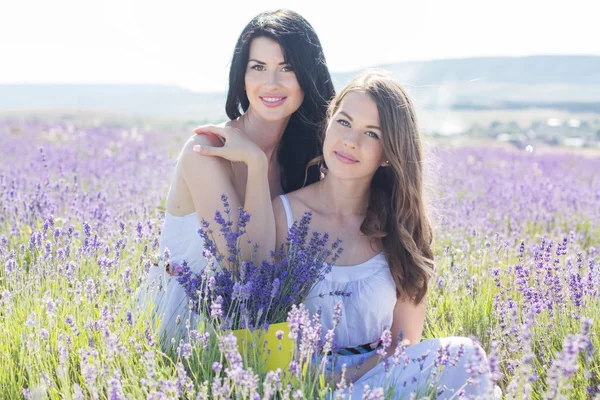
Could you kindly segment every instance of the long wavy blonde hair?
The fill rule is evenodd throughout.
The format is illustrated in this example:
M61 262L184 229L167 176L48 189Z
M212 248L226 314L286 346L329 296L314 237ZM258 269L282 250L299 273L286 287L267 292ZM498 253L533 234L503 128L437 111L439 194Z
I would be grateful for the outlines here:
M376 103L379 115L385 160L389 161L389 167L379 167L372 180L367 214L360 228L362 233L373 239L381 239L383 246L383 250L396 286L397 297L409 299L418 304L425 298L429 281L434 274L434 261L431 246L433 238L432 231L426 212L423 189L423 146L418 128L415 110L406 92L401 85L383 73L370 71L357 76L336 95L329 105L327 115L329 120L337 111L342 101L349 93L359 91L368 94ZM310 161L307 167L324 164L324 158L320 156ZM324 140L326 124L322 131L321 140Z

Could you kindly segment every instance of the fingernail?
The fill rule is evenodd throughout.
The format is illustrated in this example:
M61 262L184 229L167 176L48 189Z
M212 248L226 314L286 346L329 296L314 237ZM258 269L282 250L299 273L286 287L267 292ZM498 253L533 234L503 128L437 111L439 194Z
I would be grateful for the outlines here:
M193 151L197 152L201 152L202 150L202 146L200 145L194 145L193 147Z

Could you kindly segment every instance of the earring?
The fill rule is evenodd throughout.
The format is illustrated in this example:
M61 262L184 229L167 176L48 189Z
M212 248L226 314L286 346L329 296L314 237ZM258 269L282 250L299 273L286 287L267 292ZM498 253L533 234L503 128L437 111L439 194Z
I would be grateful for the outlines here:
M323 162L319 163L320 176L320 180L324 179L325 177L325 172L326 168L324 167L323 166Z
M385 162L380 165L383 167L387 165L389 165L389 161L387 159Z

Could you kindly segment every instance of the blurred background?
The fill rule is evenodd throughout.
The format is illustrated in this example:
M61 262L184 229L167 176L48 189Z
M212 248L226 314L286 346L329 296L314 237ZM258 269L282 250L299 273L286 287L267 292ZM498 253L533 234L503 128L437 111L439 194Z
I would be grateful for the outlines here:
M176 0L168 2L129 0L88 1L58 0L51 2L25 0L3 4L0 9L0 119L31 119L70 122L91 126L138 126L142 129L173 129L186 134L197 124L225 121L224 103L229 64L237 37L250 19L261 11L287 7L301 13L317 30L338 90L359 70L375 67L387 70L409 89L417 106L422 131L441 143L480 143L522 148L577 148L593 152L600 150L600 44L595 1L587 0L564 2L530 0L478 1L473 0L369 2L277 1L259 0L241 3Z

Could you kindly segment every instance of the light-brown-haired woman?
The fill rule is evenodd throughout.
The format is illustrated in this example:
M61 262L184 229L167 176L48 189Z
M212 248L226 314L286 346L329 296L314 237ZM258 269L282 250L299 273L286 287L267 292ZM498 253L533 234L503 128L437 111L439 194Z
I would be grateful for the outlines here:
M333 327L335 303L342 315L334 330L336 348L328 358L328 365L335 371L332 383L338 383L342 377L341 368L346 364L345 383L353 383L353 398L363 399L364 387L384 387L392 393L392 398L409 398L412 391L433 385L439 399L451 397L459 392L469 396L494 397L486 357L482 348L471 339L456 337L420 341L424 325L428 284L434 273L431 227L426 212L423 190L423 150L413 105L403 88L396 82L383 74L370 72L356 77L331 101L323 142L323 155L311 163L325 163L327 174L320 181L273 200L277 244L285 243L288 229L307 209L312 212L311 231L328 232L330 237L342 239L343 253L324 280L314 286L304 304L313 313L320 312L324 335ZM409 344L402 356L393 358L400 333ZM435 378L431 372L448 363ZM395 367L392 360L401 361Z

